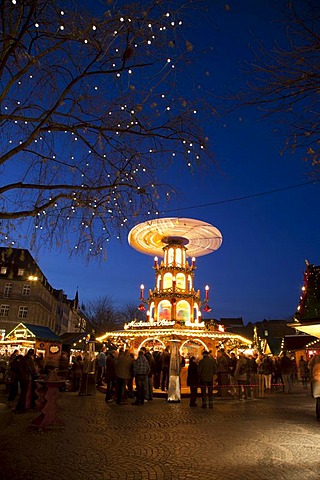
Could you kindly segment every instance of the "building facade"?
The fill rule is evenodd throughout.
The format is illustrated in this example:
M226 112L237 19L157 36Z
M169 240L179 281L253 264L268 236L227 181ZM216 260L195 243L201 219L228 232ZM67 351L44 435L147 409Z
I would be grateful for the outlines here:
M60 335L74 328L79 324L83 325L85 321L74 300L68 300L62 290L57 290L52 287L36 262L28 250L24 249L0 247L0 329L2 333L7 333L13 329L18 323L25 322L35 325L39 325L47 327L57 334Z

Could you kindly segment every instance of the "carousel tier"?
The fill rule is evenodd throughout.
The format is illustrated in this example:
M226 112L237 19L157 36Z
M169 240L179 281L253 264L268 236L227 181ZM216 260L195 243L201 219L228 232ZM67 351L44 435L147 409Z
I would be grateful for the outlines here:
M199 220L186 218L177 218L160 218L141 223L136 226L129 231L128 241L130 246L143 253L150 255L156 255L163 256L163 248L171 244L181 245L185 246L190 257L197 257L209 254L216 250L221 246L222 240L222 234L217 228L208 223Z

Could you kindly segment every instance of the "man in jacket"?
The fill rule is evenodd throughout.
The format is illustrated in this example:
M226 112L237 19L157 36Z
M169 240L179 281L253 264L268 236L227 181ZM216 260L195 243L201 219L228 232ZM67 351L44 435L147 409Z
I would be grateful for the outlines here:
M208 403L209 408L213 409L213 383L214 375L216 374L217 370L216 360L211 356L207 350L202 351L203 357L199 363L199 375L201 392L202 400L202 408L206 408Z
M144 354L143 350L139 350L138 357L134 362L133 369L133 374L134 372L137 394L136 400L132 405L138 405L142 406L144 404L145 394L145 386L146 382L150 369L149 363Z
M104 346L99 354L98 353L97 360L97 365L98 369L97 378L97 384L98 386L102 386L106 368L106 352L107 348L105 347Z
M166 347L162 353L161 356L161 366L162 364L161 371L162 375L161 380L161 390L164 391L168 390L169 378L169 374L170 362L171 356L168 347Z
M34 349L29 349L27 353L21 360L19 363L18 372L18 380L20 384L20 394L16 408L16 413L24 413L30 407L31 409L35 409L35 401L34 386L33 382L37 375L37 374L34 362ZM30 403L28 400L28 393L30 398Z
M289 394L287 393L292 393L292 383L291 379L292 369L292 364L290 359L287 355L286 352L283 352L280 358L280 366L282 378L284 386L284 393Z
M223 397L228 397L229 385L230 363L230 359L224 350L225 349L220 349L217 353L217 378L219 390L217 395Z
M127 391L127 385L132 375L133 371L133 364L134 360L130 353L131 352L127 349L119 354L118 359L116 366L117 378L117 404L122 405L127 403L126 399Z
M143 351L146 358L148 362L150 367L150 371L147 377L146 383L144 389L145 387L145 394L146 400L150 401L153 400L153 376L155 372L155 361L153 356L150 352L146 347L142 347L141 350Z
M246 399L247 399L249 394L248 381L249 365L248 361L246 357L243 353L240 353L237 362L235 373L234 375L236 380L238 384L238 392L239 400Z

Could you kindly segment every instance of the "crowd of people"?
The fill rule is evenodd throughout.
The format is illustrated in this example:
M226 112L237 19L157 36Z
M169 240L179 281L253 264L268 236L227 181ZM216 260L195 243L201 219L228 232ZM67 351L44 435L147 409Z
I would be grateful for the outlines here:
M194 408L198 388L200 388L203 408L207 407L212 408L213 390L216 396L225 398L233 396L241 400L260 397L273 391L281 391L287 394L292 393L292 384L301 380L303 388L307 388L310 377L308 363L302 355L298 363L285 352L278 356L272 356L256 353L246 355L241 352L237 355L233 352L227 353L224 349L220 349L214 358L209 351L204 350L202 359L198 362L194 356L190 358L188 370L187 384L190 388L190 406ZM207 357L212 358L208 375L206 366L210 364ZM210 384L208 384L209 375L211 377ZM205 367L206 375L202 374Z
M199 358L191 355L187 356L187 383L190 393L189 407L196 407L199 390L202 408L213 408L214 395L224 398L232 396L241 400L260 397L273 391L280 391L290 395L294 383L300 381L306 390L312 377L312 369L315 363L315 357L308 362L302 355L298 363L285 352L278 356L271 356L260 353L253 353L249 355L242 353L227 352L221 347L214 356L211 351L204 350ZM123 405L128 404L131 398L133 405L141 406L147 401L152 401L154 389L167 392L169 384L169 372L171 355L168 347L162 349L162 351L141 347L136 356L128 349L122 348L110 350L104 346L98 354L87 352L70 357L66 352L62 352L58 370L58 375L70 383L69 390L83 394L89 394L87 388L89 375L93 379L94 387L104 386L106 390L105 401ZM35 388L35 380L46 373L44 359L41 353L35 355L34 349L29 349L26 355L21 355L16 349L9 358L6 379L8 394L8 404L19 413L35 408L36 395ZM180 368L184 367L186 363L184 357L180 355ZM319 419L320 417L320 399L319 401Z
M106 395L105 400L110 403L114 401L119 405L124 405L128 403L129 399L136 399L132 404L139 406L143 405L145 401L153 401L153 389L160 389L165 392L168 390L169 381L170 353L167 347L161 351L151 350L141 347L136 358L129 349L109 350L103 348L97 358L98 373L97 378L97 386L106 385ZM133 388L135 380L135 390Z
M298 363L285 352L278 356L272 356L255 353L248 355L240 352L237 356L234 352L227 353L220 348L214 358L211 351L203 350L201 360L192 355L187 358L187 385L190 390L190 407L197 406L196 400L200 389L203 408L212 408L214 395L224 398L233 396L243 400L263 396L274 391L282 391L286 394L292 393L292 384L301 380L303 388L307 388L310 378L308 363L302 356ZM128 404L129 400L135 398L134 405L143 405L144 401L151 401L153 397L153 389L160 389L164 392L168 391L170 359L170 351L166 347L162 351L152 350L142 347L138 353L137 358L127 349L123 349L108 351L104 347L97 357L97 386L106 385L106 402L115 402L119 405ZM180 360L181 369L185 364L185 359L181 355ZM133 387L135 379L135 392Z

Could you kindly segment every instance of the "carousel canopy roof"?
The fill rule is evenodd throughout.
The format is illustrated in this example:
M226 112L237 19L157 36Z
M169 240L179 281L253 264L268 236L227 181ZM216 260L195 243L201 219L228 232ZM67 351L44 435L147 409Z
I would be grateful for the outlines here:
M210 224L203 221L194 219L173 217L174 218L160 218L141 223L130 230L128 240L130 246L143 253L154 256L155 255L163 256L163 248L171 243L178 244L186 246L189 257L197 257L209 254L218 249L222 243L222 234L218 229Z
M205 330L179 329L154 329L132 329L117 331L107 332L96 339L102 343L108 339L125 338L143 337L156 338L167 338L172 339L191 338L195 339L200 338L205 338L219 340L223 340L232 339L240 341L242 343L250 345L253 341L240 335L231 333Z

